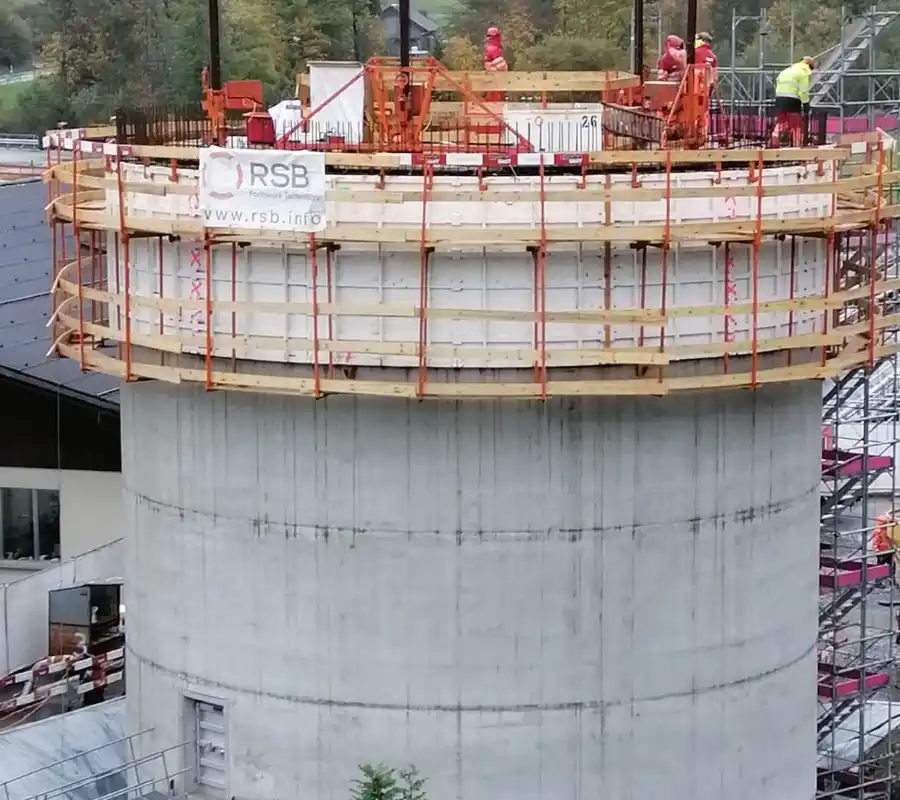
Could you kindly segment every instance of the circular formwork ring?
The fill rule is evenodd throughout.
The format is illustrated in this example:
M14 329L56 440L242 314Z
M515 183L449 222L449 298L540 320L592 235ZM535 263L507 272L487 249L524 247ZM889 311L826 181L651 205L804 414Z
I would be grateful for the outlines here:
M847 289L794 298L722 305L544 311L543 320L637 327L663 333L671 320L741 314L812 312L835 319L822 332L697 345L660 346L658 335L646 346L580 348L573 354L546 348L520 348L505 356L513 370L429 369L426 382L412 368L334 369L334 353L373 352L373 342L284 339L287 371L240 360L254 345L247 336L209 332L136 333L111 324L114 315L130 319L137 309L162 316L187 312L232 315L261 312L255 303L138 296L77 280L78 262L72 262L59 271L54 285L56 341L60 353L81 361L83 366L125 378L201 383L208 387L313 395L340 393L419 397L539 397L577 395L662 395L677 391L754 386L766 383L827 378L898 351L883 333L900 323L900 316L883 309L859 314L859 307L877 296L900 289L900 279L883 275ZM449 229L430 231L424 241L420 227L379 229L340 223L317 235L317 246L346 242L482 246L515 244L526 247L548 241L585 242L745 242L771 235L832 236L837 231L860 229L900 215L900 207L884 203L878 189L898 181L900 174L885 169L839 178L835 168L833 180L809 186L768 186L681 188L682 197L773 196L780 194L832 194L834 211L830 216L687 223L552 228L538 234L533 228L507 231ZM74 192L56 197L48 207L53 219L75 223L83 230L104 230L127 236L191 236L205 239L208 246L229 241L276 244L293 241L309 247L308 234L229 230L227 237L203 227L199 220L109 213L104 206L108 191L191 194L197 189L176 184L160 187L108 177L93 159L51 167L46 180L78 185ZM492 310L435 308L358 308L350 303L330 303L329 315L412 316L423 318L491 318ZM570 193L594 192L595 199L654 202L664 197L657 188L548 190L547 201L568 201ZM428 344L428 355L457 359L486 357L488 348ZM420 355L420 342L376 342L379 354ZM313 305L265 303L265 313L314 315ZM504 192L493 192L448 191L447 200L500 200ZM845 150L803 151L815 166L847 157ZM341 191L340 201L372 202L373 197L385 198L386 190L361 190L352 197ZM681 163L714 163L710 153L678 154ZM536 311L504 311L505 318L538 323ZM361 154L330 154L358 165L369 160ZM87 303L107 310L99 315L78 313ZM647 165L661 154L629 153ZM174 147L142 148L172 157ZM540 362L544 370L540 378L530 367ZM724 151L730 163L739 162L732 151ZM521 200L524 192L505 192Z
M254 374L245 361L237 372L233 361L266 344L249 336L179 330L173 333L130 333L111 324L114 318L142 311L162 316L194 313L228 315L254 313L313 314L312 304L228 302L142 296L87 286L73 280L80 264L72 261L59 272L54 286L58 348L63 355L82 361L85 367L128 379L157 379L175 383L194 382L214 387L315 395L323 392L414 397L517 397L599 395L659 395L688 390L756 386L761 384L827 378L899 351L897 345L880 341L882 332L900 324L900 314L885 314L874 321L879 341L872 346L869 319L841 325L827 332L729 342L707 345L673 345L661 351L654 334L654 343L639 347L580 348L577 352L547 350L549 378L544 389L538 382L490 378L483 382L461 383L451 377L429 379L423 390L408 373L402 380L365 380L330 370L328 376L315 379L312 365L298 364L293 359L314 350L313 340L286 337L280 341L295 376L268 374L263 366ZM711 317L752 312L751 302L731 305L687 306L668 310L639 308L608 311L546 312L549 318L646 328L656 335L670 319ZM757 312L834 312L869 295L870 287L864 286L837 293L758 303ZM668 367L711 358L731 358L732 371L721 374L665 374ZM339 354L371 354L375 346L369 342L323 339L317 343L320 362ZM498 356L487 348L429 345L432 356L459 359ZM619 377L570 379L570 368L619 367ZM540 349L516 349L512 354L521 376L541 357ZM373 308L350 303L331 303L328 311L336 316L372 314ZM477 310L440 308L426 310L427 318L479 317ZM416 354L418 343L409 342L380 343L378 354ZM874 289L880 294L900 291L900 278L880 280ZM385 308L382 317L417 316L418 308ZM82 308L90 304L104 310L94 321L78 315L79 300ZM156 356L150 362L124 356L126 348ZM507 312L507 318L534 319L532 311ZM757 370L752 369L753 350L760 360ZM402 374L410 371L394 369L384 373Z

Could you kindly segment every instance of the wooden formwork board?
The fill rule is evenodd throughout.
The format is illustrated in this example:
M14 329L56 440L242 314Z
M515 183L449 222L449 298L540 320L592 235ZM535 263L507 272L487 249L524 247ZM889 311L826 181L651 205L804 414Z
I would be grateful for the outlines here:
M846 161L851 155L849 147L823 147L815 148L747 149L669 150L650 149L646 150L603 150L584 153L586 166L594 169L643 167L665 169L667 165L685 167L693 165L705 168L721 165L746 165L761 162L767 165L791 163L826 164ZM410 169L411 155L404 152L345 152L329 151L325 153L327 166L354 169L375 170L382 169ZM169 162L173 161L198 162L201 148L193 145L135 145L119 145L122 158L147 159Z
M214 368L204 367L202 356L191 359L197 366L150 364L133 358L129 363L87 346L84 350L83 366L87 369L96 370L128 380L148 379L180 384L192 383L212 389L224 389L308 396L335 394L365 395L413 399L520 398L525 399L582 396L663 396L678 392L735 388L750 388L777 383L831 378L868 362L871 357L867 349L845 348L822 364L816 361L753 371L669 377L641 377L648 367L639 368L633 377L605 379L589 378L569 380L551 378L543 385L537 382L504 380L460 383L429 378L425 386L417 386L416 380L374 380L309 376L310 367L304 375L292 376L229 371L223 368L227 360L216 358ZM77 361L81 360L82 350L78 344L61 342L58 349L62 355ZM880 345L875 348L875 359L898 353L898 345Z
M73 312L72 304L97 303L128 320L137 308L163 317L194 312L212 314L266 314L468 319L641 326L663 334L671 319L746 314L812 312L825 314L900 288L900 280L890 279L826 294L787 299L668 308L588 309L561 311L429 308L407 305L344 303L253 303L124 295L72 280L73 263L58 274L53 296L65 296L53 317L64 333L56 339L61 353L80 360L84 366L127 378L201 383L211 388L309 395L340 393L409 397L532 397L598 395L658 395L699 389L752 387L768 383L829 377L897 350L897 346L880 343L880 331L900 324L897 314L840 325L824 332L705 344L626 347L484 347L401 341L358 341L279 337L294 375L227 370L227 357L253 364L254 354L271 347L271 337L176 330L156 333L120 330ZM427 202L653 202L668 198L769 197L791 195L832 195L835 213L820 217L702 221L689 223L565 225L503 229L452 227L380 227L338 222L316 236L315 247L346 242L389 244L400 250L428 247L543 247L552 242L653 243L753 241L771 235L826 236L900 215L900 206L883 204L883 189L900 179L900 173L881 169L841 178L828 164L843 161L849 152L837 148L745 151L591 153L607 166L742 165L801 161L833 179L784 186L748 178L748 185L656 188L588 185L583 188L547 186L542 191L488 186L484 189L435 187L427 191ZM208 242L312 246L309 233L205 229L199 219L120 214L105 207L108 192L185 195L197 192L194 185L110 177L101 160L85 158L48 169L45 179L74 190L51 201L51 218L77 223L81 230L107 230L135 236L187 236ZM423 357L428 380L361 380L319 375L320 358L349 353L370 356ZM339 202L386 203L422 202L424 193L386 175L382 189L337 190L328 198ZM427 366L427 359L503 361L511 370L495 369L485 382L458 382ZM409 155L329 153L327 164L367 168L409 164ZM125 149L121 154L148 159L196 161L195 148L150 147ZM753 367L724 374L684 375L682 365L703 359L707 365L752 357ZM539 361L550 371L588 368L580 379L521 379L526 367ZM93 342L117 342L123 360L93 347ZM635 370L630 377L597 378L597 369ZM134 347L156 355L164 364L131 358ZM771 357L762 368L756 365L761 353ZM313 351L315 365L302 362ZM385 375L406 371L392 366Z
M867 226L877 219L884 220L900 216L900 206L891 205L875 210L839 210L833 216L780 219L686 223L626 224L548 227L543 231L537 227L512 229L493 227L431 227L424 234L420 226L375 227L369 224L333 223L315 237L319 244L364 243L437 247L460 246L475 248L498 246L536 247L547 243L657 243L665 240L672 244L686 242L751 242L756 236L791 235L812 236ZM309 233L297 231L246 229L219 229L207 227L197 218L172 218L126 215L122 221L117 213L94 209L80 203L77 218L80 228L116 231L122 229L132 234L205 237L214 241L252 243L278 246L289 243L306 244L309 240ZM75 217L72 205L56 199L49 207L57 219L71 222Z
M626 186L606 186L587 185L583 188L563 187L549 182L542 193L539 189L497 188L485 183L485 189L441 188L439 184L427 191L427 202L538 202L543 196L544 202L655 202L667 199L724 199L730 197L775 197L817 195L836 195L851 200L854 194L877 188L879 179L875 170L826 181L789 184L767 184L764 178L761 188L756 182L743 185L731 183L696 187L672 186L668 189ZM383 188L329 190L327 200L347 202L386 203L421 202L425 191L394 180L392 176L385 176ZM77 182L79 190L119 190L119 178L105 172L101 159L82 159L77 164ZM124 178L121 183L124 191L156 196L197 194L196 184L166 183ZM45 181L54 180L71 187L75 182L75 162L67 162L44 171ZM900 181L900 171L886 171L881 174L882 186ZM71 197L70 193L59 198L65 203Z
M612 70L591 72L510 71L506 72L460 71L435 72L434 91L457 92L463 87L467 90L478 94L490 92L505 92L534 94L568 92L598 92L631 88L639 86L641 81L637 75L621 71ZM304 90L309 90L309 73L301 73L297 80L298 96L303 97ZM424 83L429 74L424 67L413 67L413 82Z

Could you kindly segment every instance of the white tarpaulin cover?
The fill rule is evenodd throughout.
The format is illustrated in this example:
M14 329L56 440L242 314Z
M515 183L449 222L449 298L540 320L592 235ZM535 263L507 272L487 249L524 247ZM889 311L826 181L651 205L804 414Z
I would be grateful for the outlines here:
M303 106L301 100L283 100L268 110L268 114L272 117L277 140L286 135L290 141L305 141L305 133L298 126L303 118Z
M362 72L363 68L358 62L310 62L309 67L310 93L310 110L314 112L323 102L330 101L310 118L309 135L321 139L330 136L343 137L348 144L361 142L364 128L365 84L363 75L341 91L354 77Z
M313 233L326 228L326 185L324 152L279 150L229 149L213 147L200 150L200 171L199 204L205 228L265 230L288 230Z

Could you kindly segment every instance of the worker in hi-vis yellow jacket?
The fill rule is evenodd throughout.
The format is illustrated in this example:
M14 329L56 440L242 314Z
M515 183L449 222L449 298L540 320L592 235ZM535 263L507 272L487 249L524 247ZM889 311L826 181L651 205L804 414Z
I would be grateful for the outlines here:
M798 147L803 146L803 114L809 110L809 92L812 72L814 68L814 60L808 56L785 69L777 76L775 106L777 114L775 127L772 134L770 144L774 147L779 146L781 137L785 130L790 130L793 146Z

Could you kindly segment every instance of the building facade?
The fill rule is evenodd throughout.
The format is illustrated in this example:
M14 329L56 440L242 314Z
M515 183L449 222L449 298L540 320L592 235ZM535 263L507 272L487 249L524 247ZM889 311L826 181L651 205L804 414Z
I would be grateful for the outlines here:
M412 11L410 15L410 48L421 53L434 54L437 43L438 24L428 16L420 12ZM400 53L399 6L395 4L384 8L381 15L385 30L385 35L387 43L388 55L398 57Z
M41 181L29 181L0 184L0 407L0 583L9 583L61 560L69 559L122 537L119 416L117 382L106 377L82 373L77 364L46 356L52 344L47 323L50 314L49 283L52 278L52 242L45 215L46 191Z

